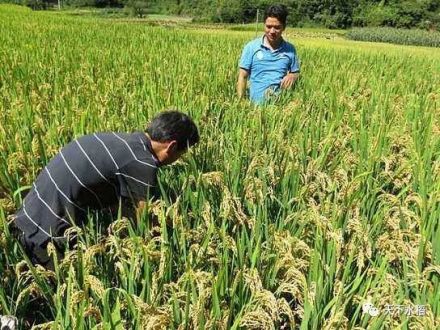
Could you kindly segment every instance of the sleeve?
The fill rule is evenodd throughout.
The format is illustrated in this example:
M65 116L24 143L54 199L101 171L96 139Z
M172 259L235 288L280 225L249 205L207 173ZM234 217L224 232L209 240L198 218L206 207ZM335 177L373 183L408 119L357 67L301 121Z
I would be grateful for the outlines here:
M157 197L157 168L152 165L150 166L134 160L118 170L116 174L119 184L121 197L127 198L137 202Z
M244 48L239 62L239 67L248 71L250 71L252 63L253 53L252 49L251 44L247 44Z
M294 47L293 46L293 51L292 62L290 66L289 72L296 73L296 72L300 72L300 64L298 56L296 51Z

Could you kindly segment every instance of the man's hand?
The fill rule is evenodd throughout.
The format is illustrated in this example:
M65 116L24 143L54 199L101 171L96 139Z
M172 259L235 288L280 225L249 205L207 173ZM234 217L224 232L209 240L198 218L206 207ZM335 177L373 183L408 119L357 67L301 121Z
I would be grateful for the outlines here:
M292 87L299 76L299 73L288 73L281 81L281 88L286 89L288 89Z
M159 218L158 220L158 216L147 210L147 207L149 204L151 208L151 199L149 203L145 201L138 201L136 209L136 216L137 224L140 224L140 221L146 217L147 216L148 216L151 228L153 227L160 226Z
M146 211L147 204L146 202L141 200L142 201L138 201L135 209L136 215L136 219L138 222L138 224L140 220Z

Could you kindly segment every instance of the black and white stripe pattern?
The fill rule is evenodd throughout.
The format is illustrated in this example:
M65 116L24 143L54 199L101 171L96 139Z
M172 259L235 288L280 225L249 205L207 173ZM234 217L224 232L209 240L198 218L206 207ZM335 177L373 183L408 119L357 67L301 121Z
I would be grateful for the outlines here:
M126 145L129 151L135 160L140 163L151 167L153 168L157 168L158 167L147 162L142 161L136 157L136 156L129 144L122 138L120 136L113 132L113 135L121 141Z
M145 134L139 132L131 134L119 133L97 133L81 137L65 146L47 165L38 177L16 216L17 225L25 232L41 240L52 238L62 238L52 231L57 228L65 228L73 225L67 219L86 221L89 210L94 209L100 209L118 204L120 198L131 198L142 199L149 195L149 190L155 186L157 170L155 159L149 142Z

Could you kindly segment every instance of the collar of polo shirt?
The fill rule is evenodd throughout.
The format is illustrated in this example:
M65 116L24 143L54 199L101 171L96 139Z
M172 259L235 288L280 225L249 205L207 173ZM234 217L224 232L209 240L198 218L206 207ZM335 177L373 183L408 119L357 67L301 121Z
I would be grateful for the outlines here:
M261 43L260 46L273 52L276 52L281 50L284 46L286 42L285 42L284 38L281 37L281 42L278 48L272 50L264 44L265 36L264 34L261 39Z

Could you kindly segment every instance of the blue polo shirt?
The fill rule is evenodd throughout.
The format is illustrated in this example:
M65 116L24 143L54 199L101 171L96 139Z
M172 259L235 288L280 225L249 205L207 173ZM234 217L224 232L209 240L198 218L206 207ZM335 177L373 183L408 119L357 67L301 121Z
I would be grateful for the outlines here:
M239 67L248 71L250 75L250 98L253 103L262 103L265 99L269 89L276 93L279 91L281 81L288 72L299 72L300 69L298 57L294 46L290 43L284 40L281 43L279 48L273 51L264 45L264 36L255 39L246 44L243 50L241 58L239 63Z

